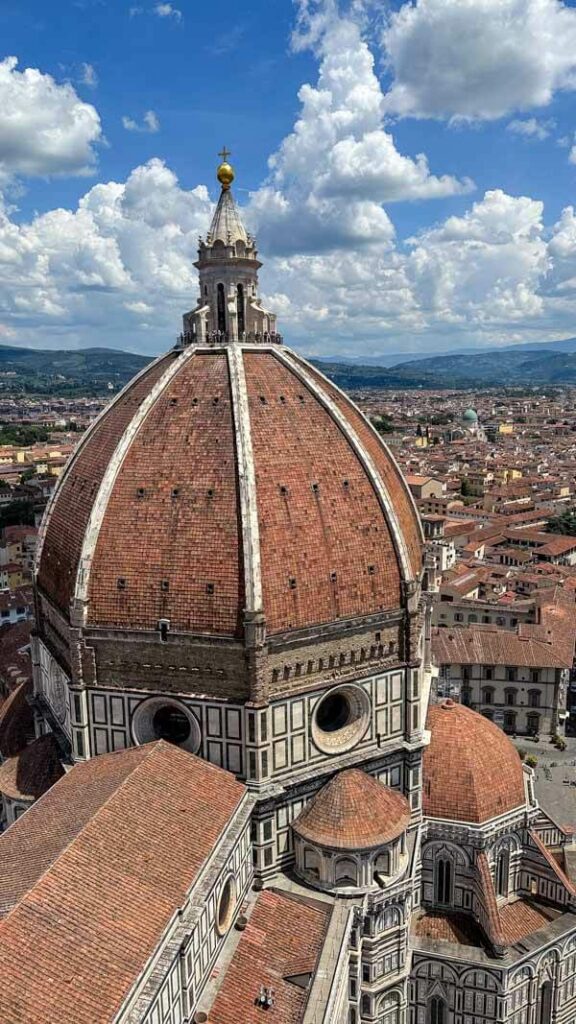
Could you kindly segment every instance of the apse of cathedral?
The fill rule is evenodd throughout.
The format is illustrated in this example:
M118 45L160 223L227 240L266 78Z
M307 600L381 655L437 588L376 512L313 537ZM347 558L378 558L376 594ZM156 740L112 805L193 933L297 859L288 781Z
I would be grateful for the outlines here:
M576 1019L576 893L561 855L569 837L536 803L532 774L498 726L462 705L430 702L429 600L422 588L422 534L414 502L389 450L351 400L307 361L284 345L275 318L259 298L257 241L245 228L231 190L234 175L226 151L217 173L222 190L211 225L198 247L199 301L185 316L176 346L146 367L109 405L81 440L46 511L37 558L33 691L16 690L0 714L0 785L10 826L0 839L0 1019L3 1024L260 1024L568 1024Z

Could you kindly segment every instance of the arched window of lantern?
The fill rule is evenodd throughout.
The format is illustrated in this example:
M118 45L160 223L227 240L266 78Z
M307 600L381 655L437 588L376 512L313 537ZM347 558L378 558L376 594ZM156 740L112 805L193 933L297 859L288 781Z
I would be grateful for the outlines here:
M217 288L217 328L219 332L226 333L226 308L224 286L222 283L218 283Z
M245 312L244 289L242 284L238 282L236 299L237 307L238 334L241 339L245 332Z

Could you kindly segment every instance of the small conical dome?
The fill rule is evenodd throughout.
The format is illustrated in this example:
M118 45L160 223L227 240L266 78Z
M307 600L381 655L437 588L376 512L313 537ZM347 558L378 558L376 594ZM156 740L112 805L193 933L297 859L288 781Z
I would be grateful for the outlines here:
M306 806L293 824L294 831L304 839L318 845L338 849L351 849L358 850L375 848L398 838L406 829L410 821L410 807L405 797L397 791L391 789L375 778L358 769L351 769L339 773L317 793Z
M208 238L212 246L217 240L228 246L232 245L241 240L246 246L248 243L247 234L231 191L228 187L223 187L211 224Z

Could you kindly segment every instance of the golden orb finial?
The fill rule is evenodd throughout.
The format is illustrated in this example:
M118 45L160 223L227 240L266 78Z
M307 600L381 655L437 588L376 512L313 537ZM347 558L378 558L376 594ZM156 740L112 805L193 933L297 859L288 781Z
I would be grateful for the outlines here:
M223 159L217 169L217 177L221 185L223 190L229 189L235 177L233 168L228 162L228 158L232 153L224 146L222 151L218 155Z

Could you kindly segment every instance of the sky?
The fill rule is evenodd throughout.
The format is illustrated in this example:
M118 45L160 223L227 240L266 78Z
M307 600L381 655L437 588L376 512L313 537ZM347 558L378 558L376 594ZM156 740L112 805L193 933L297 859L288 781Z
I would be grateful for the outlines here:
M49 0L2 0L0 7L0 343L46 348L114 347L150 355L170 347L197 298L196 256L198 236L206 232L219 188L214 174L223 144L232 151L236 198L260 245L262 293L288 343L310 355L357 359L507 345L576 337L576 0L218 0Z

